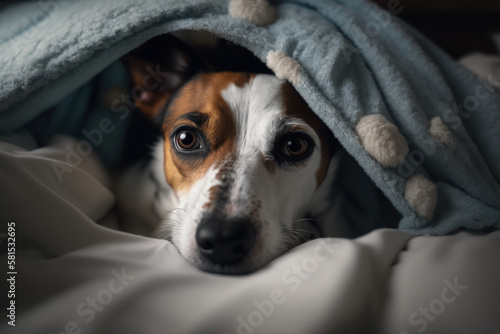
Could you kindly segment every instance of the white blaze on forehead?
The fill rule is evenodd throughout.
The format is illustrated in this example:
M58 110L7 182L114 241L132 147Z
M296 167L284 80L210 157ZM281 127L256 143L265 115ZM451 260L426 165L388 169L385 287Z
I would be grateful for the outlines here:
M251 152L255 152L257 147L259 152L268 152L273 144L279 130L279 126L282 122L288 125L301 125L303 128L308 129L308 133L317 141L318 139L315 133L306 122L297 118L284 119L285 109L282 92L282 86L286 80L280 79L273 75L260 74L256 76L241 88L231 83L221 94L231 110L235 120L236 126L238 154L243 155Z
M285 81L272 75L262 74L256 76L245 85L239 87L232 84L222 91L222 96L229 107L234 117L236 126L236 158L234 184L231 201L237 197L258 196L265 202L275 203L290 194L282 194L281 190L291 187L293 188L303 182L311 183L319 166L320 160L320 150L316 149L313 155L307 162L305 167L292 171L278 168L277 174L271 179L263 164L263 157L268 155L272 150L278 135L283 131L283 126L298 126L309 134L314 140L316 145L320 146L318 136L311 126L302 119L295 117L287 117L286 104L284 100L283 87ZM295 193L294 197L300 198L308 192L305 188L291 189ZM273 195L272 199L261 198ZM274 189L282 189L273 194ZM312 189L316 186L314 180ZM292 175L297 179L291 180Z
M277 130L277 124L283 112L283 103L281 95L281 85L284 81L270 75L258 75L241 88L231 83L221 94L225 100L233 114L235 119L238 150L249 150L254 151L256 147L267 150L272 143Z

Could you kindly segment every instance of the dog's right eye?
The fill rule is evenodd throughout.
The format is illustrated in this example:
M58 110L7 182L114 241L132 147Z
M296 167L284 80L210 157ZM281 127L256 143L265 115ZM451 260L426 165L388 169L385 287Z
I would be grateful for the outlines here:
M174 139L177 150L182 151L188 151L197 150L202 148L201 143L197 134L195 130L189 129L181 129L174 134Z

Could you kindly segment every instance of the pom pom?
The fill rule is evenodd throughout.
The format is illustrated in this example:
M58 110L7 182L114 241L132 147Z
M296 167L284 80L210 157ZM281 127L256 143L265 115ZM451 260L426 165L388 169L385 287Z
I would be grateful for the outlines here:
M299 63L294 59L285 55L282 51L269 51L267 55L266 61L266 65L272 70L273 70L276 76L281 79L286 79L290 82L298 86L300 86L302 82L302 69Z
M242 18L254 23L257 25L262 26L268 25L274 22L276 17L276 12L273 6L270 5L267 0L231 0L229 4L229 14L233 17L238 18Z
M434 183L428 180L422 175L415 175L407 180L405 190L405 197L411 208L417 212L420 217L431 220L437 203L437 189Z
M436 117L432 118L430 122L430 126L428 130L429 134L435 139L445 145L449 148L452 149L456 148L456 142L453 134L440 117Z
M396 126L389 122L386 117L380 114L375 114L362 117L356 126L356 132L362 144L367 152L384 167L397 167L404 159L408 153L409 149L405 139L399 131Z

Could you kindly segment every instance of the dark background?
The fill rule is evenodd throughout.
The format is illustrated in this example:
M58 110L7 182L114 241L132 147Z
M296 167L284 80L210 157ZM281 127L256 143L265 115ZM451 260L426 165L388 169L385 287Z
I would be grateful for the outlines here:
M500 0L399 0L400 5L404 8L397 16L409 23L441 47L453 57L458 58L472 51L481 51L487 53L499 53L490 37L494 33L500 33ZM372 0L386 9L389 3L394 3L396 0Z

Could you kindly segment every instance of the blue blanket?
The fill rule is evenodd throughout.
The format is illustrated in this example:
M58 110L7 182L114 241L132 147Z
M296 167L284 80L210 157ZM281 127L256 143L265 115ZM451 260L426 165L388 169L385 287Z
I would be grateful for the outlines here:
M280 76L288 79L311 107L330 128L343 146L403 216L399 226L403 231L444 235L460 229L479 230L500 227L500 98L488 83L483 82L456 63L429 41L388 12L365 0L327 0L275 1L263 8L269 12L249 14L237 6L250 6L264 1L231 1L233 11L228 1L174 0L75 1L53 0L11 5L0 10L0 132L13 131L27 125L46 110L53 110L48 135L62 126L69 132L77 132L88 119L83 117L91 96L89 82L105 69L114 73L113 80L121 80L116 60L153 36L184 29L205 30L247 48ZM122 140L123 126L114 135L117 142L107 144L110 151ZM395 14L405 8L395 5L388 9ZM96 113L107 113L96 106Z

